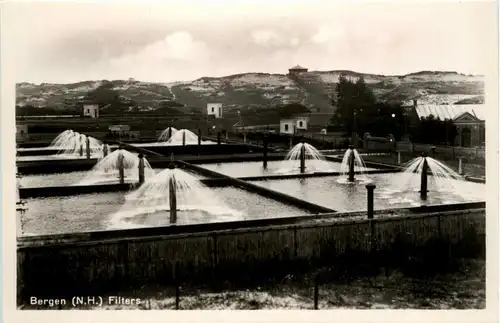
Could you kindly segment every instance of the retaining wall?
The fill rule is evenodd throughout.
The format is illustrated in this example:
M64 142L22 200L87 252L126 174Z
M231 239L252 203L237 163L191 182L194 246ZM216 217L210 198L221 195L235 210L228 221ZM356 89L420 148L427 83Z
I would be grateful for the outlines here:
M252 145L231 143L218 145L216 144L203 144L199 146L197 144L182 146L183 145L175 146L143 146L134 148L133 143L128 143L129 147L127 149L134 152L140 152L140 148L144 148L163 155L177 154L194 155L201 154L199 155L222 154L239 154L253 152L258 152L263 150L263 147ZM23 150L21 149L17 151L17 156L41 156L58 154L58 149ZM84 150L84 157L85 155L85 148Z
M322 219L296 224L193 233L134 237L134 230L128 230L128 238L77 241L69 243L48 242L43 245L36 245L33 241L20 244L17 251L19 290L17 302L21 303L33 295L40 298L70 297L77 295L105 295L112 292L125 292L129 289L146 284L169 285L181 283L205 283L226 280L247 280L255 281L274 274L292 273L302 266L311 267L328 264L341 267L340 257L352 255L357 266L363 265L363 254L381 254L386 256L369 258L390 262L399 259L396 255L407 257L412 249L427 246L435 239L446 243L449 253L464 255L478 245L484 251L485 239L485 208L467 210L367 219L346 218L336 221ZM426 252L433 252L433 248L428 247Z
M18 172L22 174L43 174L58 173L89 170L97 163L97 159L65 159L63 160L44 160L22 161L17 161ZM233 162L256 161L260 161L264 158L262 153L249 153L241 155L201 155L197 156L193 155L174 155L174 160L182 160L187 162L196 164L205 163ZM162 157L145 153L148 161L153 168L166 168L170 162L171 158L166 156ZM267 157L268 161L279 160L283 160L286 154L284 153L273 153L269 152Z
M441 157L445 156L449 158L454 159L460 157L475 159L477 158L484 159L485 157L485 147L476 147L470 148L466 147L444 146L435 146L427 144L423 144L408 142L403 142L401 141L396 143L396 149L400 151L405 152L417 153L426 152L430 153L432 147L436 147L436 156Z

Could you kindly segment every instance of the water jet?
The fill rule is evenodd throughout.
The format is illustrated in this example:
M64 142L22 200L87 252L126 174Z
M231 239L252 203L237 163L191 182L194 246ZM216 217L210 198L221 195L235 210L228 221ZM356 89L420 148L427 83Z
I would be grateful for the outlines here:
M178 130L172 127L168 127L164 130L163 130L158 139L159 142L165 142L169 140Z
M191 131L187 129L176 130L175 133L168 140L166 143L168 145L180 145L184 146L189 145L194 145L198 143L199 137Z
M216 195L196 177L176 166L173 154L171 154L171 160L167 168L150 178L136 190L130 193L125 197L125 201L120 210L111 215L111 223L113 227L118 228L142 226L158 226L161 222L172 225L190 222L204 222L213 217L219 221L234 220L243 216L240 212L233 210L220 201ZM166 217L164 212L168 212L168 216Z
M100 154L101 150L101 142L95 138L81 134L72 130L65 130L56 137L47 148L50 149L58 150L57 155L76 155L83 156L84 154L83 150L84 150L85 141L87 141L87 157L90 150L90 155L98 153Z
M140 182L141 169L140 164L142 159L144 174L144 180L154 175L154 171L148 161L144 156L140 157L120 147L120 148L110 153L105 157L99 160L98 162L77 185L93 185L107 183L113 183L136 182L134 183Z
M351 184L360 182L364 183L369 180L362 174L367 170L364 162L359 152L355 149L354 145L349 145L349 146L344 155L341 164L341 172L343 176L339 178L338 183L349 183ZM355 176L356 171L359 175L356 180Z

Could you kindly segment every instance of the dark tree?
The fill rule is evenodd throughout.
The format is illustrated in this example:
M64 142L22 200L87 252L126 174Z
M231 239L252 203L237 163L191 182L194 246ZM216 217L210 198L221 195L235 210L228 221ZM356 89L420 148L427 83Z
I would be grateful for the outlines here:
M430 115L426 117L422 117L420 121L418 126L412 132L412 136L414 139L414 141L431 144L438 144L453 145L456 136L458 132L456 127L450 119L441 120L433 115Z
M336 89L337 94L336 100L332 99L332 103L336 103L337 109L331 121L338 129L350 134L355 131L361 136L367 131L375 135L385 136L392 132L396 137L399 134L402 122L402 110L399 105L390 105L383 103L378 103L372 91L365 83L364 78L360 77L356 81L352 81L342 74L339 78L339 82ZM396 117L391 117L393 113Z
M129 107L133 107L138 105L136 103L129 99L122 98L119 94L119 92L113 89L113 83L108 81L104 81L102 85L91 91L87 93L84 99L90 101L97 104L101 107L107 107L101 111L101 114L123 114L127 111Z
M290 117L295 114L305 113L309 113L310 111L307 107L301 104L297 103L292 103L285 105L278 108L278 113L281 118L285 118Z

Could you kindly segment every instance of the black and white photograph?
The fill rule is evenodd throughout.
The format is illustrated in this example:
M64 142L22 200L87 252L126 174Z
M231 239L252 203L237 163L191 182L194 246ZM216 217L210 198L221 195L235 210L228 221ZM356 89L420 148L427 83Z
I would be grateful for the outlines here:
M4 165L1 173L12 178L10 186L3 185L3 202L13 211L4 214L3 230L10 231L14 290L8 295L18 312L118 310L165 311L302 310L313 315L326 310L478 310L488 313L488 322L498 320L496 282L487 279L487 272L497 278L498 252L498 97L487 92L498 87L498 39L497 2L493 1L266 1L178 1L158 2L42 2L8 2L2 4L2 47L9 46L13 102L2 103L2 113L9 110L12 118L2 121L2 145L12 145L12 171Z

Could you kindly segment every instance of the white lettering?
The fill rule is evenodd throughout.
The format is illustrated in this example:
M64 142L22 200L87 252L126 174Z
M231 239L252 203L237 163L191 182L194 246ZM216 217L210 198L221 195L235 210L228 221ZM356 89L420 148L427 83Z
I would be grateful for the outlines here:
M30 305L45 306L53 307L62 305L60 306L66 305L66 300L64 299L42 299L35 297L30 297Z

